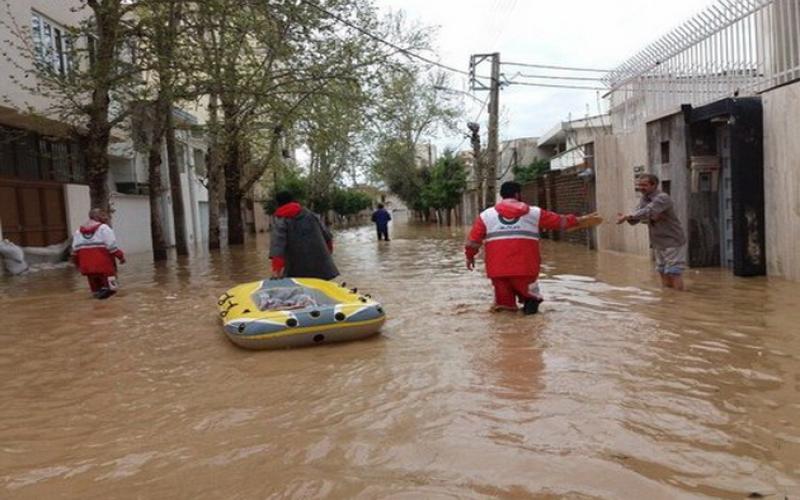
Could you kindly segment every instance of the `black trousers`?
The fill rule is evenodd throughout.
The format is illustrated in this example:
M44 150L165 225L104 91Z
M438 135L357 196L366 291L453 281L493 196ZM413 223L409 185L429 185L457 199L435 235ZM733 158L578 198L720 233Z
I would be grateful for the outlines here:
M384 226L378 225L375 227L377 228L378 240L380 241L382 238L387 241L389 240L388 231L388 226Z

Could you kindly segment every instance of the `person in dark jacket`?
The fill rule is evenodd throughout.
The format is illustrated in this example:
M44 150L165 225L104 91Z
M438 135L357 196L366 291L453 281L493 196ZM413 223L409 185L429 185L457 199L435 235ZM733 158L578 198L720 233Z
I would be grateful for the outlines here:
M383 236L384 241L389 241L388 230L388 223L391 219L391 216L387 210L385 210L383 204L378 204L377 209L373 213L371 219L376 225L379 242Z
M271 235L270 255L273 278L292 277L316 278L330 280L340 274L331 256L333 249L333 238L329 231L312 212L295 201L291 193L284 191L276 193L277 208Z

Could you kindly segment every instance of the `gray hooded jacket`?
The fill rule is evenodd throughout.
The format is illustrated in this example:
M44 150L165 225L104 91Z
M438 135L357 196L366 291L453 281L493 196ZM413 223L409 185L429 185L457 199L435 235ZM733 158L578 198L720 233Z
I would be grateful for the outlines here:
M293 203L282 206L276 213L275 223L272 228L270 252L270 257L283 257L285 262L285 277L303 277L330 280L340 274L331 256L332 240L332 235L312 212Z

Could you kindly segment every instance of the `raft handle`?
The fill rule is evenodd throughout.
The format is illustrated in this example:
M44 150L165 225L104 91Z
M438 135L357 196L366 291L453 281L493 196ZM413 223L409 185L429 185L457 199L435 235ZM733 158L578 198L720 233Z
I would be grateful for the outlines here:
M295 327L299 324L298 323L297 319L293 318L290 318L286 320L286 325L291 328L291 327Z
M345 314L341 312L337 312L334 317L335 320L338 321L342 321L347 318L346 317Z
M314 318L318 318L320 315L321 314L320 311L316 310L314 310L310 312L310 316Z
M313 341L317 343L321 342L325 340L325 338L323 334L318 334L313 337Z
M243 333L245 331L246 327L246 323L242 322L244 323L239 323L237 329L239 333Z

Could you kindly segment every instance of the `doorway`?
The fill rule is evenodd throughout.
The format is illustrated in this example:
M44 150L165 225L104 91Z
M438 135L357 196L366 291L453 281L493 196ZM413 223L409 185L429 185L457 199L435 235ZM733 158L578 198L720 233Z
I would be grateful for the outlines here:
M766 275L764 216L763 137L761 98L723 99L699 108L684 107L684 115L688 123L687 132L690 176L689 217L689 260L692 267L720 266L730 268L736 276Z

